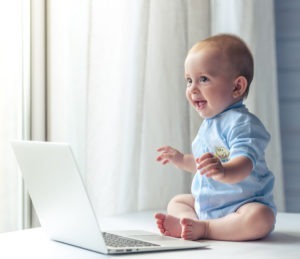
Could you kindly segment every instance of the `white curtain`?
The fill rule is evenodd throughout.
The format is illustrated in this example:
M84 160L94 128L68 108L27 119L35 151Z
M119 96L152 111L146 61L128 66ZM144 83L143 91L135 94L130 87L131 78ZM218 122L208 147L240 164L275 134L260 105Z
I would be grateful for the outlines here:
M45 5L43 0L13 0L11 1L0 1L0 104L0 120L1 124L0 131L0 232L26 228L37 224L37 220L34 212L25 186L10 145L10 140L15 139L24 139L45 140L46 130L46 101L45 78L46 66L45 59L46 55L45 48Z
M21 125L20 102L22 94L23 69L22 65L23 59L23 52L22 21L23 14L21 1L15 0L10 1L0 1L0 126L0 215L0 232L14 230L20 228L22 224L21 216L21 180L18 173L16 164L10 146L9 140L19 137L21 133L20 128Z
M185 152L190 152L190 144L201 122L185 100L185 89L183 63L187 50L196 42L212 34L222 32L233 32L244 38L253 51L256 62L256 74L247 103L250 109L262 119L273 136L267 155L269 164L277 178L275 193L279 210L284 210L278 112L274 34L273 2L269 0L261 1L255 0L201 1L189 0L159 1L117 0L105 1L57 0L47 1L47 6L43 5L44 1L31 1L40 11L36 14L32 8L32 47L35 51L28 56L27 49L22 42L24 14L21 7L27 1L14 0L5 2L7 8L1 8L4 1L0 1L0 69L0 108L1 133L0 138L0 232L24 226L20 219L23 215L21 182L8 143L9 139L22 136L34 139L69 142L73 148L82 173L85 178L92 201L99 216L149 209L164 208L171 197L178 193L189 192L191 176L170 166L162 166L155 162L156 148L167 143ZM23 92L28 94L25 81L30 79L31 111L20 112ZM24 72L23 62L29 59L32 64L32 71ZM30 137L24 133L24 119L29 118Z
M48 140L57 141L68 141L72 145L87 183L91 198L99 215L112 214L154 208L164 208L171 197L177 193L189 192L191 176L170 167L163 168L155 162L156 150L160 145L170 144L186 152L190 152L190 143L199 125L199 120L190 110L185 98L185 86L183 78L183 63L187 49L198 39L209 35L209 1L196 2L192 1L103 1L62 1L54 0L48 3L48 81ZM202 14L197 13L204 7Z
M196 132L199 121L190 115L188 104L185 100L185 88L183 66L185 55L187 50L195 40L208 35L208 29L207 25L209 21L208 2L186 1L154 1L112 1L108 4L98 1L92 1L89 64L89 77L87 125L87 182L96 210L100 214L122 213L132 211L156 208L164 208L171 197L178 193L189 192L191 176L186 173L182 173L172 167L163 167L155 162L156 149L162 145L168 144L186 152L190 152L190 142ZM110 21L112 12L116 18L108 27L105 21Z

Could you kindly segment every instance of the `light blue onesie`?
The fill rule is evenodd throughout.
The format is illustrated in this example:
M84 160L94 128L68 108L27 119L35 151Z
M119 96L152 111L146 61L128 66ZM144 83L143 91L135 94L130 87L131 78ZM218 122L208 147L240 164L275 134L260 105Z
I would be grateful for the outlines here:
M238 102L231 106L221 113L211 118L203 120L197 135L192 144L193 157L197 158L207 152L213 153L225 162L235 157L242 156L248 157L252 161L253 167L251 174L246 178L240 182L235 184L225 184L214 180L205 176L201 176L199 172L196 173L193 180L191 189L195 200L195 211L200 219L209 219L222 217L237 210L241 206L246 203L253 202L260 202L270 207L276 216L276 208L273 199L272 193L274 182L274 177L272 173L268 168L265 161L265 149L270 139L270 135L257 117L250 113L242 102Z

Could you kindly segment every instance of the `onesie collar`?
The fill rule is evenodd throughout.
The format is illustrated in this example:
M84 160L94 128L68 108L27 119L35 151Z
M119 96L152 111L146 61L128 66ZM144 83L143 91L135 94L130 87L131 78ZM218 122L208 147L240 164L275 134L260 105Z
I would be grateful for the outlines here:
M231 105L224 110L220 113L214 116L215 117L208 118L205 120L210 120L214 119L218 117L225 112L230 110L238 108L245 107L244 103L243 105L243 100L241 100Z
M222 112L221 113L225 112L232 109L239 108L245 106L243 103L243 100L241 100L233 104L228 107Z

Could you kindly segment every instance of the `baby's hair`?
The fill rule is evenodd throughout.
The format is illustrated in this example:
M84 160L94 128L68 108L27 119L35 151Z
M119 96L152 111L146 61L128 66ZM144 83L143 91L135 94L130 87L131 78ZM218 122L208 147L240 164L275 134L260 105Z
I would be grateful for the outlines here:
M227 59L234 70L237 74L237 76L244 76L247 80L247 88L243 97L247 97L249 90L250 85L253 79L254 69L254 63L252 54L245 42L240 38L234 35L228 34L218 34L205 39L197 43L190 49L189 53L196 52L204 47L214 47L218 49L221 53Z

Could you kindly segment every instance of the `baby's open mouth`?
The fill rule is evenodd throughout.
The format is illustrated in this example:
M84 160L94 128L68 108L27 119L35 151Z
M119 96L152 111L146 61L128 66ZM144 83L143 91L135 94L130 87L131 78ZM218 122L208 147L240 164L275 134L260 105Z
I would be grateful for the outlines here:
M199 101L194 101L195 106L199 109L205 108L203 107L206 105L207 101L203 100Z

